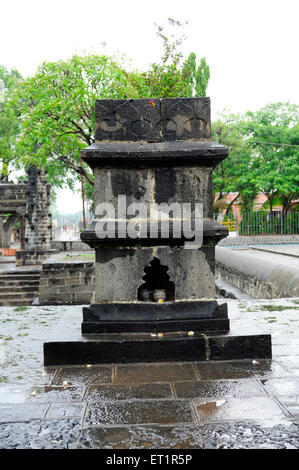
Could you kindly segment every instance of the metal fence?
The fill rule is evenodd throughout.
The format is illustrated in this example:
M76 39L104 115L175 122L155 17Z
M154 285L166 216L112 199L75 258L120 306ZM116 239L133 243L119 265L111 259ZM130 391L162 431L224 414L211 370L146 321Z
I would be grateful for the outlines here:
M292 210L288 213L284 213L281 211L274 211L271 213L268 211L257 211L243 212L239 218L235 217L225 217L220 223L228 227L229 231L238 233L238 235L284 235L299 234L299 210Z

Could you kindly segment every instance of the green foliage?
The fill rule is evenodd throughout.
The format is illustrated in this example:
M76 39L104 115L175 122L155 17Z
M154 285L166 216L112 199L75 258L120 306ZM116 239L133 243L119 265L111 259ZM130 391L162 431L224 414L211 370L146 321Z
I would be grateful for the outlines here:
M173 31L170 35L166 33L164 27L155 23L157 29L156 34L162 39L163 45L163 54L161 59L163 64L172 63L178 65L182 58L182 54L180 48L185 38L183 30L184 26L189 23L182 23L169 17L168 20L168 24L172 27L176 27L181 28L181 34L179 35Z
M35 76L23 80L14 95L14 104L17 105L22 115L22 123L19 146L22 153L22 160L25 165L32 163L43 166L47 169L51 182L60 187L68 177L70 169L78 175L83 174L89 184L93 185L93 178L88 167L80 161L80 150L94 143L94 100L107 98L116 99L137 97L138 95L127 76L114 60L104 56L90 55L85 57L75 56L66 61L52 62L45 62L39 67Z
M16 107L10 105L9 101L11 96L21 77L21 75L14 69L8 71L4 66L0 65L0 165L1 163L0 172L0 181L8 177L9 175L9 163L13 161L17 156L16 147L15 143L19 128L19 124L18 117L19 113Z
M93 176L88 166L80 160L80 153L83 148L91 145L94 141L94 103L96 99L121 99L175 97L192 96L198 87L200 79L191 84L192 70L187 62L181 63L182 55L179 49L185 37L174 32L168 37L163 27L157 26L157 35L162 39L163 53L160 64L152 63L146 72L128 70L115 59L102 55L74 56L68 60L55 62L44 62L37 70L36 75L22 80L9 103L14 109L18 109L21 116L21 126L18 145L18 150L22 156L20 163L24 165L35 164L46 168L50 182L55 186L61 186L66 183L71 187L83 174L86 196L92 197ZM170 28L181 28L185 25L169 18ZM207 73L202 83L207 83ZM202 76L207 72L201 72Z
M184 96L189 96L202 97L206 96L207 87L209 82L210 76L210 70L205 58L201 58L198 67L196 61L196 55L193 51L189 56L187 60L184 65L187 77L189 73L189 86L188 93Z
M282 202L284 212L289 212L291 205L291 201L299 198L299 107L288 103L274 103L266 106L254 113L249 111L243 116L237 116L225 114L212 125L213 138L229 148L229 157L216 168L214 180L215 192L219 192L219 199L224 198L230 192L237 192L245 210L252 209L254 198L258 192L262 192L268 197L268 204L271 214L274 202L278 200Z
M247 144L242 131L244 125L244 121L242 116L228 113L224 113L219 119L212 124L212 138L229 149L229 156L215 168L213 179L214 185L214 192L219 193L218 197L219 201L216 207L219 206L221 200L225 198L230 192L236 193L234 203L240 198L247 209L249 208L258 191L254 172L252 171L251 152ZM227 205L227 211L229 211L230 205Z
M194 52L189 55L188 59L182 62L183 57L180 48L185 38L183 31L185 24L169 18L168 23L171 28L179 28L179 32L166 33L164 27L157 25L157 35L162 40L163 46L163 54L161 58L161 64L153 63L146 72L136 72L130 75L138 92L140 98L176 98L180 97L205 96L210 76L210 72L205 58L200 59L199 66L196 65L196 56Z
M260 191L268 197L271 211L273 200L278 197L282 198L284 211L288 211L290 208L291 200L299 198L299 107L288 103L274 103L266 106L254 113L249 111L246 115L246 121L243 131L248 136L247 142L252 151L252 166L256 176L256 180Z
M139 98L168 98L187 97L189 90L189 80L190 74L189 70L183 67L179 67L175 64L157 64L153 63L147 72L136 72L129 74L130 78L136 89Z

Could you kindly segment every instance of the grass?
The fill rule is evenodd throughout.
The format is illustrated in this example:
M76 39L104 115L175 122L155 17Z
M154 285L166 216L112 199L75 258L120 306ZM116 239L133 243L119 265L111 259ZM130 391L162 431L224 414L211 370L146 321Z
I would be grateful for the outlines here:
M95 259L95 255L94 253L90 254L86 253L88 254L71 255L67 255L63 258L62 259L63 261L78 260L88 260Z
M14 311L18 312L20 311L21 312L29 310L27 309L29 308L25 306L22 306L15 308Z
M288 310L299 309L299 306L294 306L276 305L272 305L268 304L270 305L262 305L260 308L261 310L266 311L279 311Z
M266 304L264 305L258 305L251 307L249 307L245 310L248 312L253 312L266 311L271 312L289 310L298 310L299 308L299 306L295 305L296 306L290 305L276 305Z

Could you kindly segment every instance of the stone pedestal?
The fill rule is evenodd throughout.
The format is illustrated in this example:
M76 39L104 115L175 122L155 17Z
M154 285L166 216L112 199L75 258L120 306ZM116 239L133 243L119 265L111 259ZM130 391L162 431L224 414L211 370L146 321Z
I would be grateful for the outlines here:
M82 332L84 336L83 342L45 344L45 364L52 364L60 358L64 363L105 362L203 360L252 357L271 357L271 341L269 336L240 337L224 336L230 330L226 304L219 305L215 298L215 245L228 234L228 230L213 219L213 198L212 169L228 156L228 149L211 140L210 98L184 98L176 99L100 100L95 103L96 129L96 142L82 152L82 158L93 170L95 178L95 218L91 226L81 234L81 239L96 251L95 274L95 298L91 306L83 308ZM191 231L184 230L187 221L190 225ZM167 217L168 231L163 223ZM189 204L190 212L184 210Z

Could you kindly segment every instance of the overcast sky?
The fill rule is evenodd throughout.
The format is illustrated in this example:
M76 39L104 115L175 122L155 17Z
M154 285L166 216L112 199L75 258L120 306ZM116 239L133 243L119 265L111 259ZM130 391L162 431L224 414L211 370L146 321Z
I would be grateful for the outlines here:
M144 70L152 61L159 61L162 54L162 42L156 35L154 23L167 26L167 17L183 22L188 21L185 31L186 38L182 50L186 58L191 51L195 52L198 58L205 56L210 67L211 77L207 93L211 97L212 117L225 108L235 113L258 109L269 102L286 101L299 105L298 48L298 32L299 4L297 0L111 0L8 0L1 3L0 13L1 17L0 37L1 51L0 64L17 68L23 76L33 75L38 65L44 61L54 61L70 57L75 53L91 52L112 54L120 51L130 58L134 67ZM101 44L106 43L105 50Z

